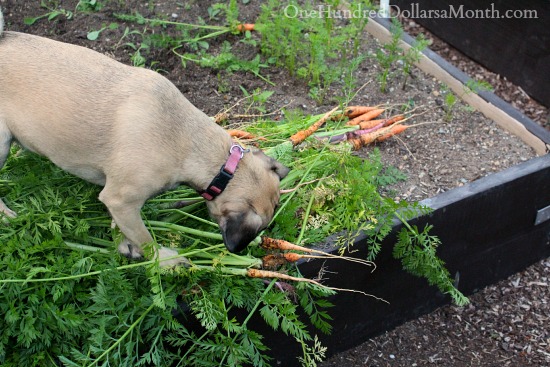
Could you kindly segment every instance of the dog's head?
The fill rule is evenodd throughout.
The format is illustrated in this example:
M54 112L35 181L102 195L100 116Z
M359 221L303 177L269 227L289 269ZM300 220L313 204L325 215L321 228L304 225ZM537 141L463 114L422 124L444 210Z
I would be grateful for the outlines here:
M244 249L270 222L273 217L275 209L278 204L280 194L279 185L280 181L290 170L277 161L267 156L258 149L251 149L251 152L245 153L239 164L235 174L221 195L211 201L207 201L207 206L211 216L217 221L222 231L224 242L228 250L232 252L238 252Z

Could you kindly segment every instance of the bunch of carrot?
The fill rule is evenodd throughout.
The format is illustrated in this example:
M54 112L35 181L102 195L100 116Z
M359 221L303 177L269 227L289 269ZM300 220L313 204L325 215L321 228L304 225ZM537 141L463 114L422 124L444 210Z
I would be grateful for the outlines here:
M357 258L335 255L328 252L310 248L303 247L281 239L276 239L265 236L261 236L260 246L266 250L271 251L283 251L281 252L276 252L265 255L262 260L262 267L265 269L274 269L279 267L288 263L294 263L304 259L321 258L343 259L343 260L360 263L360 264L374 266L374 263ZM305 254L301 254L293 251L305 252Z
M331 110L320 119L306 129L294 134L290 139L295 146L301 143L320 128L324 124L329 120L336 121L347 119L345 132L341 134L331 134L329 142L337 142L348 141L353 147L356 150L371 143L383 141L406 130L409 126L401 124L408 119L402 114L395 115L387 118L377 119L387 110L379 106L349 106L341 112L334 115L335 109ZM323 135L328 136L325 132Z
M364 265L372 266L374 272L375 266L371 261L356 258L337 255L319 250L303 247L281 239L276 239L265 236L261 236L252 242L269 252L261 259L248 255L241 255L225 252L218 252L224 244L212 246L209 251L203 250L186 252L182 250L176 257L185 257L192 268L215 271L226 274L267 279L274 278L284 281L310 283L322 288L338 291L346 291L364 293L356 290L335 288L322 284L315 280L307 278L292 276L284 272L280 268L287 264L295 263L303 259L321 258L328 259L340 259L355 262Z
M263 235L260 239L259 245L266 250L271 251L280 251L267 254L262 259L261 269L249 267L246 272L246 276L256 278L276 278L285 281L304 282L316 285L323 288L338 291L345 291L361 293L366 295L371 296L363 292L351 289L345 289L330 287L322 284L315 280L299 277L294 277L276 270L282 266L291 263L295 263L303 259L322 258L340 259L355 262L365 265L372 266L374 272L375 264L369 261L356 258L336 255L323 251L300 246L281 239L274 239ZM293 251L305 252L305 254L301 254Z

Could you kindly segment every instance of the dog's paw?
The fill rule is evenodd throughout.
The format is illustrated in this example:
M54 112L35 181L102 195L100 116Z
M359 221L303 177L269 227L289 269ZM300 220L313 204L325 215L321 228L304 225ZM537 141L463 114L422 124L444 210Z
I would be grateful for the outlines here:
M4 202L1 199L0 201L0 217L5 216L9 218L13 218L17 217L17 216L16 212L15 212L6 206Z
M139 259L143 258L142 249L137 246L136 246L131 243L126 239L125 239L119 244L118 249L119 253L120 253L126 257L132 259Z
M184 266L186 267L190 265L188 260L184 257L175 258L166 260L162 260L178 255L178 253L176 250L165 247L161 247L158 251L157 254L159 261L161 267L167 267Z

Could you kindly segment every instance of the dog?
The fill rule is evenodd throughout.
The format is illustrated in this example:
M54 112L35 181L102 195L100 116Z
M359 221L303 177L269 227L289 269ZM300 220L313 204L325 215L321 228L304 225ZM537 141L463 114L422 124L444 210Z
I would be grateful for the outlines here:
M32 152L45 156L62 169L87 181L103 186L99 196L126 239L118 248L124 256L140 259L144 254L144 245L154 242L140 215L140 210L147 199L181 184L189 185L207 199L206 203L210 216L219 224L226 248L232 252L240 252L270 223L279 200L279 182L290 170L258 149L247 150L234 143L226 131L188 101L168 79L151 70L125 65L90 49L23 33L4 31L3 17L0 9L0 168L5 164L13 139ZM155 254L161 259L176 255L176 250L162 247ZM14 218L15 214L0 198L0 215ZM164 260L163 266L176 265L180 260Z

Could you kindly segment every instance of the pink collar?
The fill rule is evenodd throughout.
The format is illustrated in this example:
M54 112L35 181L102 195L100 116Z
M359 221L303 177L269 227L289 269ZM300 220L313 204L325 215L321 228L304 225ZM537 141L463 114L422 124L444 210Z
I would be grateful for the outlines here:
M230 148L229 152L229 156L225 163L221 167L220 171L210 183L206 189L200 192L200 195L204 197L206 200L210 201L214 199L223 192L229 182L233 177L239 162L243 157L245 152L250 151L237 144L233 144Z

